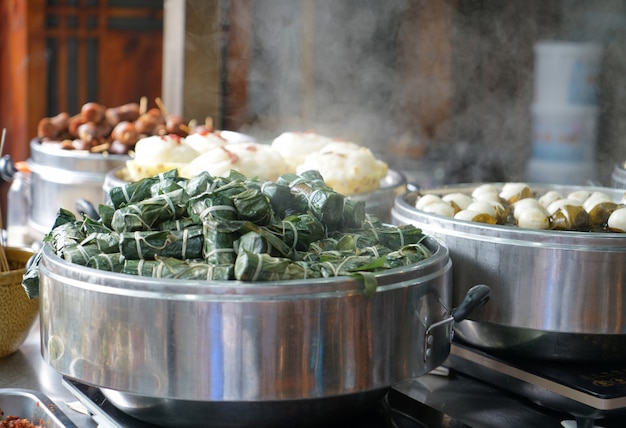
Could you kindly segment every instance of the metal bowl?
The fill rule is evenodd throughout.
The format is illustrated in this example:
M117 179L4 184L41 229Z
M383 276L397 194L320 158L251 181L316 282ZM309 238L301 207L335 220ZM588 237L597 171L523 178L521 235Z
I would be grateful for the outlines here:
M592 361L611 360L626 361L626 321L624 309L626 302L626 234L615 233L550 231L523 229L511 226L490 225L453 219L420 211L414 207L417 196L413 191L396 198L392 213L392 223L397 224L413 224L425 232L442 240L449 249L454 268L453 281L453 303L458 302L469 287L477 282L485 283L492 288L492 302L476 312L466 321L455 326L457 337L479 348L519 356L547 359ZM558 190L565 194L575 190L603 191L619 202L624 192L611 188L530 184L531 189L541 194L549 190ZM479 184L461 184L421 191L440 195L455 192L470 193Z
M82 151L61 150L53 144L41 144L37 138L30 142L30 157L27 162L32 173L30 186L31 196L31 202L29 224L35 238L40 239L49 231L54 223L59 207L74 207L77 200L82 199L97 201L101 198L102 188L106 175L110 170L124 165L131 158L126 155L99 154Z
M392 384L422 375L441 364L449 355L451 336L450 314L451 264L446 247L430 236L425 242L434 255L412 266L377 273L379 287L371 299L363 296L361 281L347 277L308 280L247 283L235 281L208 282L146 278L95 270L66 262L45 246L40 268L41 334L43 359L63 375L89 385L100 387L115 406L140 419L163 426L204 426L210 414L211 426L305 426L332 418L336 411L363 410Z

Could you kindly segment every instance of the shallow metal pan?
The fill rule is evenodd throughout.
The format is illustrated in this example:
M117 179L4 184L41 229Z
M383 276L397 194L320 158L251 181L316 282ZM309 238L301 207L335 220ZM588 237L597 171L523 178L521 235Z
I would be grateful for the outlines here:
M40 425L47 428L76 428L76 426L47 396L40 392L28 389L12 388L0 388L0 409L5 415L0 416L0 420L9 416L16 416L22 419L27 419L35 425Z

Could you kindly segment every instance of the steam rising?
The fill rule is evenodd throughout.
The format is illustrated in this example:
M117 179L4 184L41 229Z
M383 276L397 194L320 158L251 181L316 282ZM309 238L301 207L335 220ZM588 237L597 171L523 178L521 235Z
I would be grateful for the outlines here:
M598 155L601 179L605 180L615 154L626 160L626 145L622 106L626 105L624 78L626 74L626 4L620 1L604 0L591 3L566 0L511 2L493 0L450 2L435 0L348 0L344 1L318 0L265 0L252 2L253 40L249 80L249 101L250 129L243 130L264 139L271 139L285 131L312 130L322 134L351 140L393 157L405 158L422 146L428 163L422 168L443 165L448 182L522 179L525 163L530 154L530 108L532 103L534 44L543 38L601 42L610 56L604 63ZM449 75L424 74L402 55L410 51L412 42L417 49L427 43L437 46L450 46L449 51L433 49L433 62L449 59ZM411 39L409 17L429 12L434 14L418 21L421 26L441 25L448 30L438 40ZM434 125L428 128L414 110L427 111L431 104ZM450 98L449 105L437 95Z

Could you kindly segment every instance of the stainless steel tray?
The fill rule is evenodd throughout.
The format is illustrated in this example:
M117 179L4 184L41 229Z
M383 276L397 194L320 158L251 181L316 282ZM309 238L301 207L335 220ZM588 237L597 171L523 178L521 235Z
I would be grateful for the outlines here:
M27 389L11 388L2 388L0 391L0 409L4 414L0 419L10 416L16 416L30 420L35 425L40 424L47 428L74 428L77 426L45 395L37 391Z

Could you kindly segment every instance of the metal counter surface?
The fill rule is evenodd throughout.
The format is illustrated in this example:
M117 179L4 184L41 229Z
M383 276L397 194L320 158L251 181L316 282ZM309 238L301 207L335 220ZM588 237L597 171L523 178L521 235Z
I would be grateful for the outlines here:
M45 363L40 353L40 338L39 321L37 320L26 340L17 352L11 355L0 358L0 388L22 388L40 391L56 404L61 411L67 416L79 427L90 428L97 426L96 422L89 416L78 412L68 407L67 403L72 403L78 401L62 384L62 376Z

